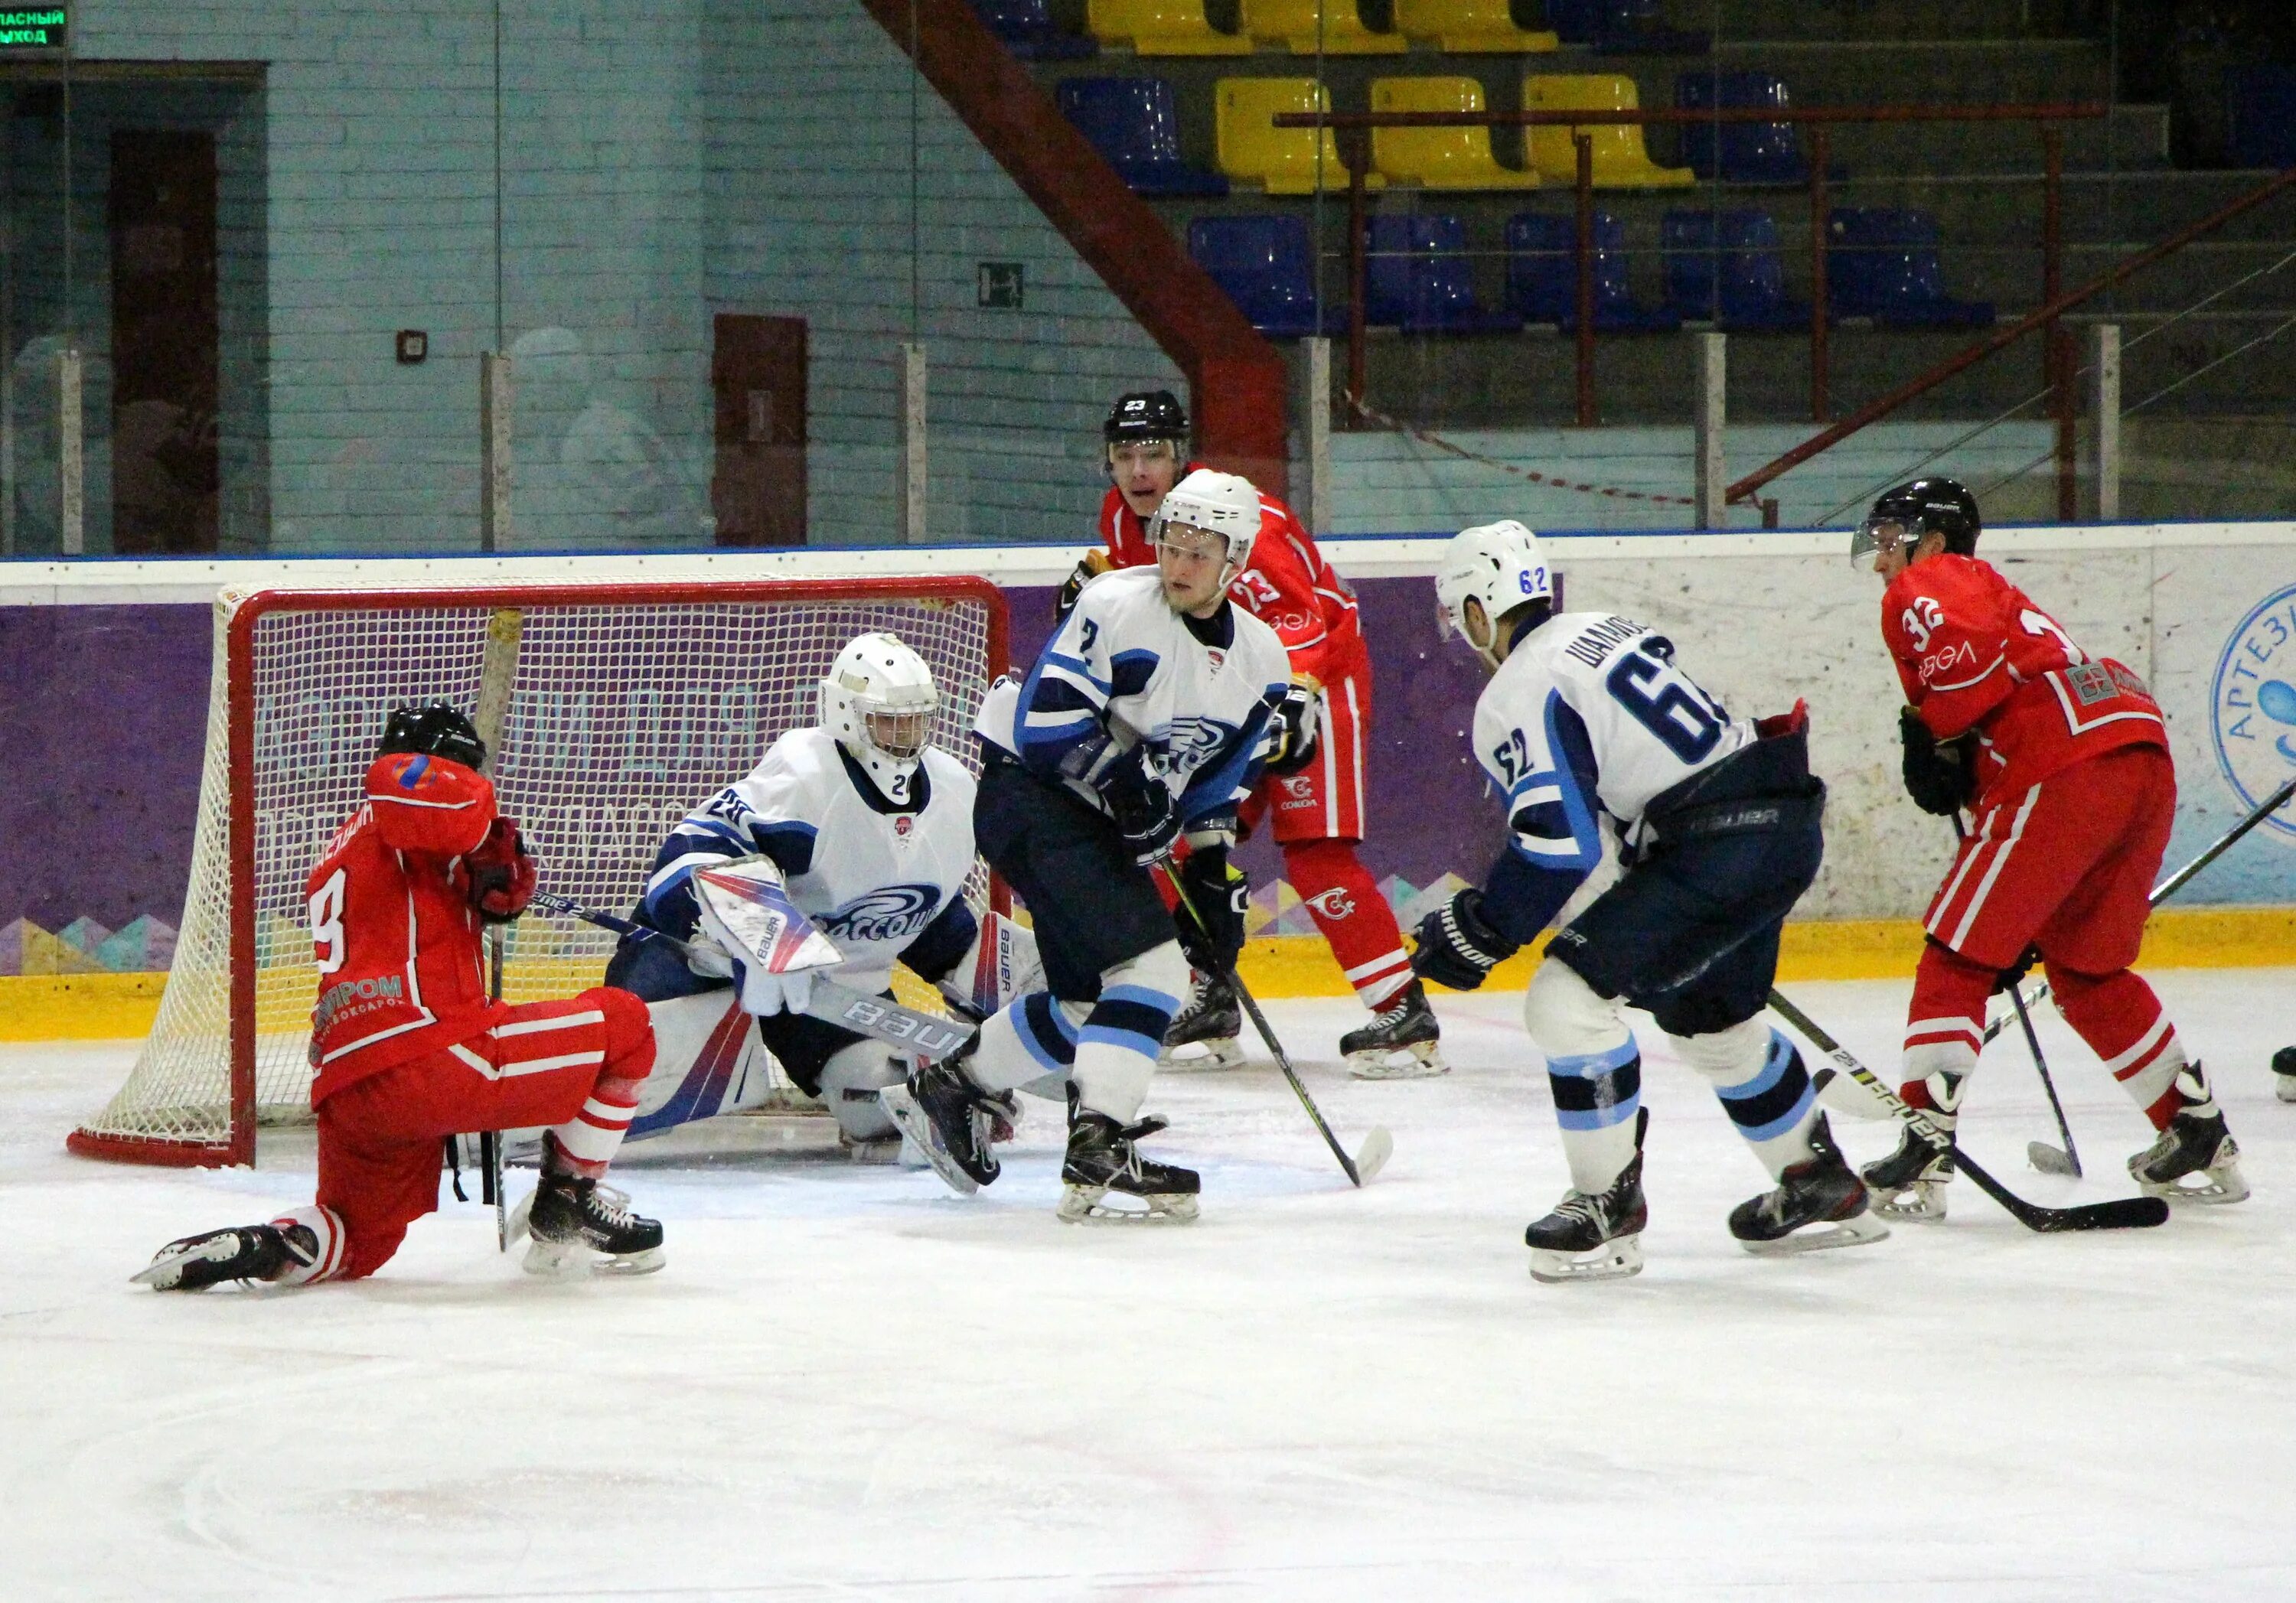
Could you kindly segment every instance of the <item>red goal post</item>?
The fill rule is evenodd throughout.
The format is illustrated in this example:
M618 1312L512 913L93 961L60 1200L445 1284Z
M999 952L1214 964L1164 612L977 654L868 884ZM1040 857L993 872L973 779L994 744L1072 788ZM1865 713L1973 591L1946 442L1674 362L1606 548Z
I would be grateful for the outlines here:
M542 885L594 907L626 911L664 833L698 800L747 772L774 737L814 720L816 684L851 636L875 628L898 634L931 662L942 695L934 741L977 770L971 724L982 693L1008 666L1007 607L998 587L981 577L892 577L504 583L365 589L269 589L217 596L208 732L192 866L176 954L154 1026L119 1093L67 1140L85 1157L179 1166L252 1164L258 1125L308 1120L308 1019L316 988L301 887L310 864L354 809L388 707L430 698L474 704L490 619L514 609L522 626L495 776L503 810L517 816L543 863ZM512 928L504 972L509 1000L562 994L596 982L613 937L583 925L530 914ZM968 895L988 898L987 872L977 864Z

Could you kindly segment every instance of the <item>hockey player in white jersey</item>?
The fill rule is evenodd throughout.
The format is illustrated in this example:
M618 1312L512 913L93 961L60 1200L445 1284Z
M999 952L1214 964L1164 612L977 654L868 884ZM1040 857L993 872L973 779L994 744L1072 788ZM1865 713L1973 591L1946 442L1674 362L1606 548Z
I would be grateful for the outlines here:
M1821 858L1824 786L1807 771L1806 708L1758 723L1733 716L1676 665L1672 642L1641 625L1597 613L1554 614L1548 569L1531 532L1511 520L1464 531L1447 546L1437 579L1441 612L1493 672L1474 713L1474 754L1505 801L1507 842L1481 887L1464 890L1421 922L1414 966L1423 977L1460 990L1478 987L1491 968L1538 936L1603 858L1603 817L1611 821L1624 873L1555 935L1525 997L1525 1026L1546 1059L1573 1186L1555 1209L1527 1229L1533 1275L1545 1281L1637 1273L1644 1223L1639 1052L1621 1010L1628 1003L1652 1012L1676 1052L1702 1073L1777 1187L1733 1210L1728 1228L1750 1252L1775 1253L1860 1244L1888 1233L1870 1214L1866 1189L1835 1149L1797 1049L1762 1021L1784 916L1814 878Z
M1160 505L1151 530L1158 565L1112 571L1089 582L1023 681L992 687L976 724L985 756L975 825L980 852L1029 907L1048 986L991 1017L969 1051L912 1075L906 1090L885 1092L886 1106L960 1191L994 1182L999 1165L980 1136L981 1099L1054 1073L1068 1076L1070 1123L1060 1216L1070 1221L1119 1216L1107 1193L1139 1199L1120 1216L1188 1220L1197 1215L1198 1174L1140 1156L1136 1143L1165 1126L1140 1114L1167 1026L1187 990L1191 955L1209 972L1230 969L1242 941L1242 882L1226 863L1238 801L1267 762L1292 761L1312 748L1314 700L1292 684L1288 658L1274 630L1229 600L1226 587L1247 560L1261 522L1259 494L1244 478L1200 469L1181 481ZM1167 858L1184 834L1193 849L1180 874L1209 931L1192 926L1187 954L1145 865Z
M824 1102L850 1144L866 1149L896 1139L877 1094L907 1071L883 1043L804 1013L812 973L777 974L740 961L740 944L714 925L692 881L695 871L762 857L778 868L791 901L837 947L846 961L820 973L857 991L888 993L896 959L959 1001L965 999L981 930L962 892L975 859L972 822L976 781L959 760L929 743L939 694L927 663L895 635L874 632L856 637L840 653L820 684L818 724L783 733L750 774L694 807L659 850L633 921L688 944L689 951L637 934L623 939L607 979L653 1003L663 1049L629 1132L631 1140L743 1106L764 1084L744 1030L727 1036L727 1008L680 1009L678 999L719 994L757 1018L757 1035L796 1085Z

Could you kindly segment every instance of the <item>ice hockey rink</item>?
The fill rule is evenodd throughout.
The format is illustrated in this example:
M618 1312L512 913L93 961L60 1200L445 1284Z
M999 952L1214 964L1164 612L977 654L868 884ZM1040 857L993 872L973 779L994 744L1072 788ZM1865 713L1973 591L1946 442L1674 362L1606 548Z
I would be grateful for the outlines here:
M12 1244L0 1300L0 1595L10 1599L2284 1599L2296 1593L2296 1363L2295 1108L2274 1100L2267 1061L2296 1029L2296 969L2161 972L2163 999L2218 1073L2255 1196L2143 1232L2041 1237L1957 1182L1949 1219L1858 1250L1757 1261L1726 1238L1724 1214L1763 1179L1693 1071L1652 1055L1647 1270L1635 1281L1553 1288L1529 1280L1520 1231L1566 1184L1544 1079L1516 1025L1519 994L1441 998L1456 1071L1441 1082L1358 1084L1334 1067L1351 1002L1277 1002L1268 1009L1344 1140L1384 1123L1397 1138L1387 1171L1353 1195L1272 1066L1160 1080L1151 1102L1176 1125L1161 1145L1204 1169L1203 1218L1192 1228L1070 1227L1054 1220L1059 1117L1035 1101L999 1185L966 1201L925 1173L754 1152L665 1160L635 1146L619 1173L668 1231L668 1267L643 1280L545 1283L495 1252L490 1212L450 1202L373 1280L303 1290L155 1296L126 1279L166 1239L308 1198L308 1158L257 1171L165 1173L67 1157L62 1137L126 1069L127 1045L0 1048L0 1191ZM2021 1046L1989 1050L1964 1132L1972 1153L2037 1201L2127 1195L2123 1160L2150 1133L2058 1020L2042 1012L2089 1182L2043 1177L2021 1156L2054 1127ZM1793 986L1796 999L1871 1064L1891 1064L1906 987L1864 981ZM1888 1148L1887 1127L1836 1124L1856 1159Z

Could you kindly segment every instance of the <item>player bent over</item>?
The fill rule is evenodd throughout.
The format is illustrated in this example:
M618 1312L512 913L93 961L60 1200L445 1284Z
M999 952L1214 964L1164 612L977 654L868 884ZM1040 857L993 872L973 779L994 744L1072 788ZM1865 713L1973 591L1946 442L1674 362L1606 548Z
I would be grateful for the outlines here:
M1050 1073L1068 1077L1070 1119L1061 1218L1115 1217L1107 1192L1140 1198L1144 1210L1126 1216L1193 1219L1201 1182L1194 1171L1143 1157L1136 1144L1165 1124L1139 1116L1164 1035L1186 986L1189 965L1148 869L1185 832L1198 846L1183 872L1191 899L1212 932L1198 951L1211 969L1229 969L1242 941L1242 908L1231 891L1226 849L1237 801L1258 776L1264 757L1296 754L1308 738L1308 696L1292 687L1285 656L1274 631L1227 598L1260 527L1259 495L1244 478L1198 470L1164 497L1153 526L1159 566L1106 573L1086 584L1023 682L1002 681L986 697L976 726L985 757L974 829L982 854L1029 906L1049 990L1029 995L989 1018L970 1051L912 1075L906 1092L887 1091L886 1105L959 1190L994 1182L999 1165L979 1137L979 1100Z
M877 1094L905 1075L885 1044L804 1012L813 972L858 990L888 994L896 959L962 1002L980 931L963 891L973 862L974 778L958 760L929 743L939 695L928 663L896 635L870 632L844 647L818 687L818 724L783 733L748 775L694 807L660 847L633 921L688 945L631 936L620 942L607 977L652 1002L663 1036L690 1043L646 1087L633 1139L746 1105L718 1043L724 1008L701 1004L699 1029L682 1028L680 999L732 995L757 1019L757 1035L795 1084L826 1105L849 1146L861 1152L897 1139ZM696 872L761 857L778 870L790 899L845 957L837 968L782 975L742 961L742 947L697 895Z
M2089 658L2058 624L1973 552L1982 526L1975 497L1952 478L1915 480L1882 495L1854 537L1851 555L1885 580L1881 628L1910 705L1901 716L1906 786L1923 809L1950 817L1967 806L1975 820L1928 912L1904 1050L1903 1100L1951 1132L1981 1043L1989 995L2016 982L2038 953L2061 1011L2152 1120L2160 1138L2128 1165L2146 1193L2218 1204L2246 1196L2234 1146L2201 1065L2188 1059L2153 991L2132 971L2175 812L2175 778L2161 711L2139 678L2117 661ZM1941 1218L1953 1160L1907 1133L1896 1154L1864 1169L1887 1215Z
M655 1052L644 1004L626 991L598 986L565 1001L511 1006L490 1001L481 949L482 927L518 918L536 889L537 866L480 769L487 752L471 722L452 706L435 704L391 712L358 809L338 831L306 885L319 985L310 1052L318 1137L316 1200L267 1223L210 1231L171 1243L135 1279L160 1289L198 1290L228 1279L296 1284L371 1275L395 1254L410 1223L435 1209L445 1135L544 1125L542 1174L529 1207L528 1270L644 1272L661 1267L661 1224L629 1213L623 1195L600 1183L622 1140Z
M1805 708L1758 724L1731 716L1676 665L1673 643L1639 624L1595 613L1553 614L1550 577L1534 536L1516 521L1464 530L1446 548L1437 583L1442 613L1493 672L1473 716L1474 754L1506 799L1508 841L1481 888L1464 889L1420 923L1414 966L1422 976L1457 989L1476 989L1494 966L1538 935L1602 858L1601 814L1616 821L1624 875L1556 934L1525 996L1525 1025L1546 1059L1573 1187L1553 1212L1528 1227L1532 1275L1546 1281L1629 1276L1641 1269L1643 1111L1639 1108L1640 1058L1621 1004L1652 1011L1676 1051L1711 1081L1726 1112L1778 1186L1733 1210L1728 1228L1750 1252L1781 1253L1862 1244L1888 1233L1868 1213L1866 1190L1836 1150L1798 1051L1760 1018L1774 977L1782 921L1819 868L1824 785L1808 773Z
M1275 630L1289 656L1293 681L1320 688L1316 750L1295 773L1267 774L1242 805L1242 822L1250 828L1267 819L1292 885L1372 1018L1343 1036L1340 1045L1352 1074L1364 1078L1418 1077L1445 1073L1437 1018L1410 967L1392 911L1356 853L1365 828L1365 756L1371 720L1372 672L1353 593L1287 505L1264 494L1250 559L1231 580L1230 597ZM1103 426L1103 452L1111 481L1098 524L1109 563L1143 567L1158 560L1148 528L1163 499L1185 471L1188 419L1170 392L1154 390L1120 397ZM1177 1067L1225 1067L1242 1062L1240 1003L1224 978L1198 970L1193 995L1167 1035L1165 1064Z

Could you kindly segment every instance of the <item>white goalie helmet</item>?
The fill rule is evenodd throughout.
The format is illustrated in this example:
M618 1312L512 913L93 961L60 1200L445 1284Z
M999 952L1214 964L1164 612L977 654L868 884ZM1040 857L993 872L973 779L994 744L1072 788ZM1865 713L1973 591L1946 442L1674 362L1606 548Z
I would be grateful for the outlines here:
M915 651L891 634L872 632L856 637L840 652L819 687L818 725L832 734L892 802L905 805L910 798L911 785L929 741L939 697L928 663Z
M1260 495L1256 487L1244 477L1201 468L1185 476L1166 496L1150 519L1147 534L1152 547L1161 543L1166 528L1181 525L1221 536L1226 542L1226 564L1221 579L1225 585L1247 566L1261 522Z
M1471 597L1479 604L1488 634L1508 612L1531 601L1554 601L1551 574L1534 533L1518 521L1509 519L1462 530L1446 545L1436 574L1439 624L1457 632L1489 666L1497 666L1494 638L1478 641L1468 628L1464 605Z

